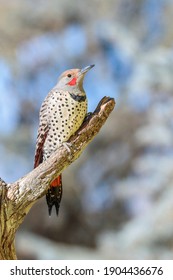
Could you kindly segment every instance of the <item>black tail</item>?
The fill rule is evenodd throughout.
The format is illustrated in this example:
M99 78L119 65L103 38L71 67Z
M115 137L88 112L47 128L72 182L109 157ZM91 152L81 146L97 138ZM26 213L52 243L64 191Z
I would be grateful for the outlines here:
M57 187L52 187L48 189L48 191L46 195L46 199L48 207L49 216L51 216L52 208L54 205L56 209L56 212L57 216L58 216L60 204L62 196L62 185Z

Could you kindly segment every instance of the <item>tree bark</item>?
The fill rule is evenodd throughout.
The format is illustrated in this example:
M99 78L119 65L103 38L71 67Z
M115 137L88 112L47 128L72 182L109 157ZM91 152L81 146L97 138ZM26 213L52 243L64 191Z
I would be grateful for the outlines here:
M104 97L99 103L94 113L89 114L78 131L67 142L71 144L70 153L64 145L57 149L55 153L51 157L29 173L15 182L7 185L0 177L0 259L7 260L17 259L14 243L16 231L21 223L23 222L24 218L32 206L40 197L44 196L49 186L50 182L74 161L79 157L82 152L93 139L102 127L115 105L114 98Z

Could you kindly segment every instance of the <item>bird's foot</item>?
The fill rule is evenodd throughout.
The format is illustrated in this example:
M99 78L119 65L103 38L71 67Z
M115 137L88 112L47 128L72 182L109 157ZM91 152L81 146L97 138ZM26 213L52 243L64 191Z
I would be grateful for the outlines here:
M63 142L63 145L70 154L71 152L70 147L72 147L72 144L67 142Z
M72 156L70 148L72 147L72 144L67 142L63 142L63 146L65 147L68 152L68 158L70 162L72 160Z
M90 117L92 114L91 112L88 112L85 117L84 122L88 121Z

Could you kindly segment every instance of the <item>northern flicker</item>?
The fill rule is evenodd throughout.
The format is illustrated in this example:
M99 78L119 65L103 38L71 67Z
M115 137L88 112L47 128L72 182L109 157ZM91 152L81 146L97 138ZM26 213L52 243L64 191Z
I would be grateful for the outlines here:
M39 116L40 120L36 145L35 156L34 168L38 166L42 162L49 158L50 156L61 144L66 142L78 129L81 125L87 113L87 98L85 92L83 88L83 81L85 74L95 65L91 65L81 69L71 69L63 72L59 78L57 83L54 88L50 91L42 104ZM56 179L52 181L47 192L46 197L48 208L49 215L51 215L53 205L55 205L57 216L58 214L61 200L62 196L62 175L59 175Z

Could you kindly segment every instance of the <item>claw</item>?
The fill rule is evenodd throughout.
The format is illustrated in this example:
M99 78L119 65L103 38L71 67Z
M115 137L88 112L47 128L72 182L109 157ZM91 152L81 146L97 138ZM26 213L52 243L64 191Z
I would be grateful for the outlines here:
M91 112L88 112L85 117L84 122L88 121L90 117L92 114Z
M67 142L64 142L62 143L65 148L66 148L69 153L71 153L70 146L71 148L72 144Z
M64 142L62 143L64 147L65 147L69 154L68 157L69 161L71 161L72 157L70 147L72 147L72 144L67 142Z

